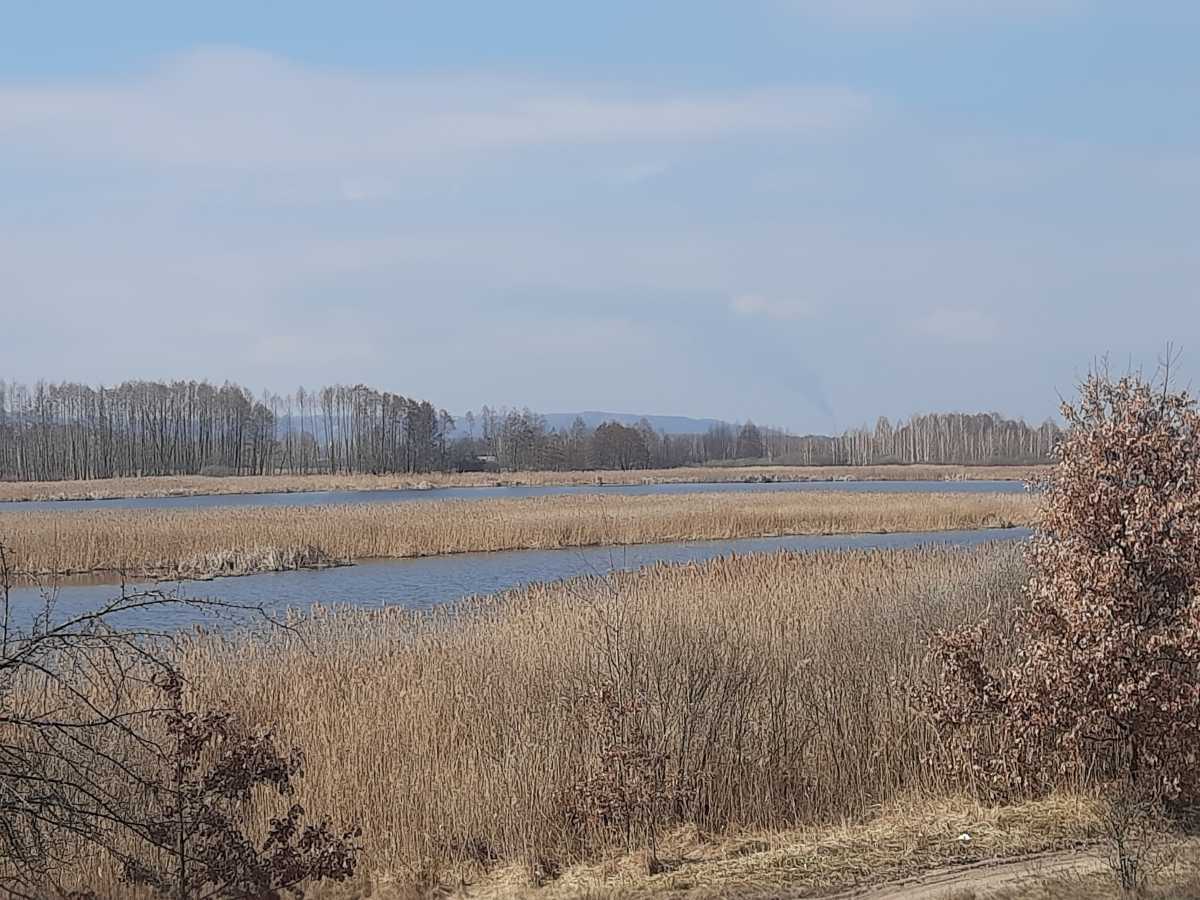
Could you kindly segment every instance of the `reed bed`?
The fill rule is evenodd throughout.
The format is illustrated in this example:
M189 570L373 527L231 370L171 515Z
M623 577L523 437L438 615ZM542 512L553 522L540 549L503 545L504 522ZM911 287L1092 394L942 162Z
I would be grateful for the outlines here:
M1037 500L1025 494L824 493L696 494L669 496L572 495L525 499L294 507L252 507L229 509L107 509L101 510L0 512L0 540L13 548L15 570L26 575L116 572L137 575L204 577L330 564L368 558L398 558L469 552L635 544L784 535L932 531L1023 525L1031 520Z
M238 494L417 489L431 489L441 487L750 482L777 481L901 480L906 481L1010 480L1026 481L1044 471L1046 467L1030 466L881 465L877 466L807 467L794 466L692 467L657 470L481 473L434 473L414 475L289 475L212 477L206 476L151 476L72 481L32 482L0 482L0 501L49 500L74 500Z
M546 585L426 613L316 609L291 630L259 635L196 635L178 650L200 705L232 710L306 749L306 776L297 799L305 808L364 827L363 875L384 883L432 885L469 882L515 865L522 887L628 847L627 836L581 814L614 779L644 785L636 765L649 757L678 792L650 809L647 829L692 828L697 835L742 835L868 820L883 806L936 803L971 788L970 766L948 756L910 700L907 687L922 676L927 638L938 629L977 619L1011 623L1025 575L1020 547L993 545L967 551L945 548L745 556ZM916 845L876 829L873 848L860 840L841 877L855 881L875 856L903 866L930 854L963 852L951 822L929 826ZM827 851L783 864L760 855L760 879L819 877L836 884ZM1053 815L1059 839L1085 828L1089 813ZM729 854L732 860L773 848L770 841ZM638 756L625 744L654 749L652 757Z

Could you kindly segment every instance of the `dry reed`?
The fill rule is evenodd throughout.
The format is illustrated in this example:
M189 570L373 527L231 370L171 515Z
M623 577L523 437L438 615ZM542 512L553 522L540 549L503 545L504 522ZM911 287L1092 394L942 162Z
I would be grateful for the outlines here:
M1018 546L991 546L968 551L946 548L736 557L530 588L429 613L316 610L292 631L259 636L199 635L187 641L181 658L201 704L228 708L307 748L306 777L298 799L306 808L365 827L365 870L377 877L427 885L473 879L505 860L519 865L525 884L623 846L621 835L577 813L600 783L586 778L621 752L591 718L597 696L630 718L621 734L654 747L670 783L687 787L653 810L654 826L667 830L685 823L707 833L752 832L867 819L880 804L954 796L970 785L969 766L949 758L908 699L904 685L920 675L929 634L965 620L1011 621L1025 572ZM637 780L637 774L620 768L613 777Z
M287 629L260 634L192 634L174 646L199 708L228 710L306 749L305 775L294 800L338 823L361 822L366 846L354 883L320 888L313 896L403 898L438 896L649 897L673 891L703 897L793 895L907 875L925 868L1074 845L1098 834L1097 804L1072 783L1057 797L995 809L964 798L972 780L967 762L949 757L908 697L906 686L921 677L929 634L966 619L1011 623L1026 574L1020 548L1006 543L965 550L945 548L746 556L542 585L425 613L317 608ZM639 775L591 715L598 696L631 720L618 736L653 746L671 782L690 786L654 811L655 856L602 822L579 820L585 790L605 790L590 774L618 756L617 783L637 782ZM106 896L142 896L120 881L118 868L95 857L63 879ZM258 809L259 828L276 809Z
M888 480L911 481L1010 480L1026 481L1046 469L1036 466L882 465L813 467L790 466L692 467L658 470L483 473L434 473L414 475L285 475L225 477L192 476L152 476L73 481L31 482L0 482L0 501L47 500L85 500L139 497L153 497L329 491L361 491L473 486L611 485L630 484L759 482L766 481L867 481Z
M580 495L524 499L297 507L252 507L225 509L107 509L103 510L0 512L0 538L16 549L15 568L27 574L102 572L196 576L246 573L369 558L400 558L464 552L555 548L786 535L956 530L1027 524L1037 501L1022 494L831 493L693 494L670 496L620 496Z

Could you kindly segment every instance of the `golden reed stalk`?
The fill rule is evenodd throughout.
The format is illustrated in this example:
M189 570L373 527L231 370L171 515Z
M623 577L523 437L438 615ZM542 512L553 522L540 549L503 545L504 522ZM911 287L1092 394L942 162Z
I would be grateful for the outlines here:
M210 575L270 571L370 558L402 558L466 552L618 545L784 535L932 531L1023 525L1031 520L1037 500L1022 494L947 494L848 492L778 493L653 496L575 495L513 500L464 500L331 506L0 512L0 539L12 548L15 569L26 574L121 572L131 575Z
M365 828L365 869L406 880L421 872L449 881L474 876L493 860L521 860L548 868L591 857L621 837L572 816L589 784L584 778L613 751L591 717L597 695L626 708L625 733L644 735L691 788L677 807L659 811L664 827L687 821L704 832L766 830L857 819L901 797L930 801L959 793L970 781L969 766L946 753L905 692L924 670L925 642L935 630L978 619L1011 623L1025 573L1019 545L977 548L769 554L726 558L534 587L429 613L316 609L312 617L265 637L203 635L188 640L181 657L201 705L230 709L306 749L306 775L297 801L340 822L357 821Z

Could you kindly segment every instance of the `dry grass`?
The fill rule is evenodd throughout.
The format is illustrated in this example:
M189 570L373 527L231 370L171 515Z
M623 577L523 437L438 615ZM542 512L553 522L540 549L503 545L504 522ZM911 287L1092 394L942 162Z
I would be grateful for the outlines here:
M852 838L760 835L818 824L872 820L881 804L955 796L970 785L970 772L947 759L901 687L921 672L926 638L937 628L980 617L1009 621L1024 573L1019 548L1006 546L964 551L947 549L749 556L541 586L424 615L403 612L319 611L294 634L280 632L264 638L201 636L187 645L184 662L203 701L229 707L253 721L275 724L282 738L307 748L307 775L299 801L340 821L358 820L366 831L366 870L375 881L450 885L494 878L526 886L560 872L604 873L588 867L626 849L623 835L600 822L576 820L588 774L604 771L611 748L590 721L598 690L629 717L626 733L664 753L667 769L690 787L653 816L665 833L684 824L706 835L750 835L746 858L725 863L730 879L830 884L857 880L888 866L903 868L963 850L883 826ZM1032 826L1020 846L1047 845L1091 827L1088 815L1051 829ZM948 817L936 828L943 837L962 823ZM978 852L995 851L1005 838L997 837Z
M417 475L287 475L252 477L157 476L78 481L33 482L0 482L0 501L126 498L325 491L363 491L465 486L514 486L781 481L894 480L944 481L965 480L1027 480L1046 467L1028 466L885 465L850 467L755 466L751 467L694 467L659 470L484 473L436 473Z
M644 852L614 854L602 860L576 864L543 888L532 891L519 866L501 866L460 892L468 896L501 898L535 896L551 900L588 897L638 898L668 895L695 897L777 897L785 890L793 897L904 878L930 869L1033 854L1094 840L1100 831L1096 801L1084 797L1058 796L1050 799L989 808L963 796L916 802L893 802L865 822L721 835L686 826L675 828L663 839L661 851L667 871L649 875Z
M364 828L364 855L354 884L317 889L320 898L517 897L776 896L785 887L800 894L906 875L930 867L1070 846L1098 835L1097 807L1080 784L1063 784L1058 798L991 809L964 798L972 786L969 765L946 754L904 689L923 673L926 641L933 631L970 619L1011 622L1025 574L1020 547L1005 544L977 548L754 555L541 585L426 613L323 609L267 635L194 633L176 649L199 706L230 710L306 748L306 776L295 799L313 813ZM622 741L654 749L673 781L688 785L666 804L649 806L647 827L632 837L610 822L579 816L603 772L628 787L643 779L594 719L597 700L620 712ZM103 896L134 896L101 864L85 878ZM646 849L655 837L655 866Z
M412 557L464 552L634 544L779 535L954 530L1027 524L1037 501L1023 494L846 493L695 494L666 497L577 495L526 499L300 507L265 507L175 510L121 509L0 513L0 538L16 549L15 568L29 574L121 571L132 574L205 576L263 571L344 560Z

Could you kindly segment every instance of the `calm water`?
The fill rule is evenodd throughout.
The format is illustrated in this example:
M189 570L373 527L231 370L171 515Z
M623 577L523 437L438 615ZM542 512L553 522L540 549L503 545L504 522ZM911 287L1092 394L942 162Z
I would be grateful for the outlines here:
M0 511L97 509L102 508L196 508L262 506L299 506L445 500L450 499L521 498L568 494L670 495L688 493L846 491L983 493L991 492L1022 493L1025 487L1018 481L814 481L809 482L745 483L710 483L497 487L456 487L419 490L340 491L227 495L206 495L190 497L127 498L98 500L0 502Z
M930 544L969 546L989 541L1022 539L1030 534L1028 528L871 535L805 536L555 550L535 550L460 554L419 559L367 561L354 566L314 571L297 571L156 586L178 590L181 596L213 598L237 604L253 604L277 615L290 607L304 609L314 603L377 607L393 605L422 609L471 595L489 594L530 583L637 568L653 563L698 561L732 553L768 552L785 549L802 551L909 547ZM82 612L113 597L118 589L112 585L77 585L57 588L56 609L59 616ZM137 624L156 629L188 627L194 624L221 625L213 616L185 606L138 614ZM14 610L19 615L40 607L41 598L37 590L26 588L13 591ZM153 588L154 584L141 584L130 587Z

